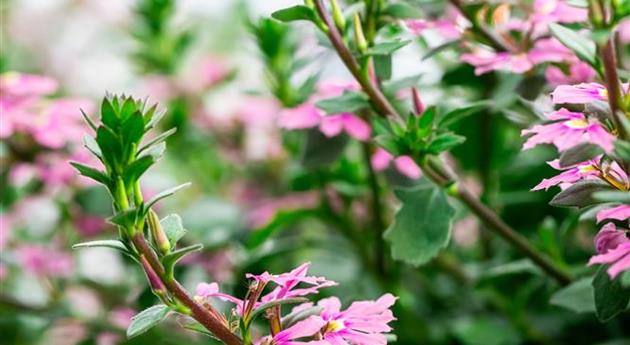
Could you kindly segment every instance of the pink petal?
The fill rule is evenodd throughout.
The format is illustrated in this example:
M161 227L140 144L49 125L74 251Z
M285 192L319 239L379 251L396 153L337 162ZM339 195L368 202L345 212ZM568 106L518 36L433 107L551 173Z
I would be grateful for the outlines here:
M320 130L325 136L329 137L333 137L339 135L342 131L344 127L342 115L331 115L327 116L324 116L321 120L320 126Z
M596 216L598 223L604 220L609 219L613 219L622 221L630 218L630 205L621 205L611 208L604 209L598 212Z
M394 159L394 164L399 172L408 177L412 179L417 179L421 177L421 170L420 168L411 157L407 156L401 156Z
M321 118L320 111L312 104L306 103L296 107L283 110L278 117L277 123L280 128L288 129L290 130L311 128L318 125Z
M343 125L346 132L352 137L358 140L362 141L366 141L370 139L371 129L368 123L359 117L352 114L343 114L342 117Z
M382 148L378 147L374 153L371 158L371 165L375 171L381 171L385 170L388 166L393 157L389 152Z

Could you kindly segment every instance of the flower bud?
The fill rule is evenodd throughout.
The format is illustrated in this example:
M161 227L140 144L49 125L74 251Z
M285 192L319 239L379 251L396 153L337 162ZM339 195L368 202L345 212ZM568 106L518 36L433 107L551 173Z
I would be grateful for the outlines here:
M355 12L353 20L354 28L355 42L359 51L359 52L364 53L367 51L368 45L365 37L363 31L360 17L358 13L356 13Z
M417 89L416 88L412 88L412 98L413 102L414 110L417 116L419 116L423 114L425 110L425 107L420 97L420 95Z
M338 28L342 33L345 29L346 22L342 12L337 1L338 0L331 0L331 3L333 20Z
M170 251L171 247L170 242L163 229L160 222L158 215L151 209L150 209L147 216L148 224L151 234L155 243L162 254L166 254Z
M164 284L158 275L153 269L148 262L144 255L140 255L140 260L147 277L148 281L153 292L158 295L165 295L167 290Z

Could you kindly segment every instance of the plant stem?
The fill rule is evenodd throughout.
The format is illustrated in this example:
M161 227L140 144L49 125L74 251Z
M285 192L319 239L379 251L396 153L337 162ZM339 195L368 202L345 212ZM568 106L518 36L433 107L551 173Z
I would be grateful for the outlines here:
M242 345L242 340L235 335L222 323L212 315L211 311L207 310L193 299L176 279L164 279L165 271L157 256L153 250L149 245L141 232L137 232L131 239L136 249L140 253L145 256L151 267L160 276L170 293L180 302L190 309L193 318L200 323L219 339L227 345Z
M370 158L374 150L373 144L366 142L362 144L365 164L368 171L368 180L371 191L371 200L372 216L374 235L374 257L377 273L383 277L386 277L385 256L385 249L383 235L384 230L386 226L383 217L383 206L381 202L382 197L377 175L372 166L370 160Z
M621 86L617 71L617 63L613 40L611 37L601 49L601 53L604 67L604 72L609 103L611 109L613 121L621 139L626 139L628 136L621 120L619 117L619 113L624 111L623 107Z
M459 183L457 195L477 217L486 223L489 229L505 239L529 258L545 272L563 285L571 283L571 277L565 272L543 256L536 248L530 245L527 239L503 222L497 214L486 206ZM374 86L372 82L363 78L356 60L348 49L327 12L321 0L315 0L315 5L321 18L329 28L328 36L333 46L348 69L362 87L364 91L370 98L381 116L393 116L398 119L402 118L380 90ZM445 186L458 181L456 174L450 174L443 170L441 166L432 163L425 169L427 177L440 186ZM461 5L459 1L453 0Z

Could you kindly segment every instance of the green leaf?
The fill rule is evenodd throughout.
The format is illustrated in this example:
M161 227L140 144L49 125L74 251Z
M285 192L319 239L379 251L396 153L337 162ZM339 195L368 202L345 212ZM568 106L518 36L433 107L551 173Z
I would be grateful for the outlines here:
M462 318L450 323L453 332L459 342L464 345L514 345L521 344L521 341L518 330L511 324L501 319L484 316L473 318Z
M142 156L129 165L124 173L123 179L127 185L130 185L137 181L155 162L154 158L151 156Z
M597 69L599 65L596 59L596 46L594 42L572 30L558 24L552 23L549 27L552 35L568 48L575 52L578 57L583 61L588 63L592 66Z
M116 129L119 124L119 120L116 113L113 108L109 97L105 97L102 102L101 107L101 120L103 124L111 129Z
M580 208L592 205L597 202L593 196L594 193L602 191L611 190L611 187L602 182L591 180L584 180L578 182L557 194L550 202L550 205L558 207L576 207Z
M141 216L142 210L134 208L122 211L109 218L108 220L111 224L118 225L124 227L129 227L134 226L136 222Z
M282 328L285 329L290 327L296 323L314 315L320 315L324 308L320 306L314 306L308 308L299 310L291 313L287 315L282 318Z
M128 249L121 241L117 240L99 240L95 241L85 242L75 244L71 247L74 249L86 248L99 247L104 247L118 250L125 253L129 253Z
M91 128L95 131L96 131L98 126L93 122L91 118L87 115L83 109L80 109L80 111L84 119L89 126Z
M254 248L264 243L276 233L281 230L291 225L306 219L317 215L316 211L309 209L301 209L297 210L280 210L269 223L251 233L251 235L247 243L249 248Z
M177 214L170 214L161 220L160 223L170 243L172 248L174 248L179 240L188 232L183 226L181 217Z
M630 162L630 142L625 141L617 139L615 143L615 152L618 157L625 161Z
M485 100L480 102L477 102L464 107L457 108L450 111L440 117L439 124L440 127L447 127L471 115L478 113L483 109L487 108L488 104Z
M170 310L168 306L160 304L146 309L136 315L131 319L131 323L128 328L126 333L128 338L132 338L141 334L144 333L164 320L167 316Z
M164 141L170 136L174 134L177 130L176 128L172 128L160 134L154 138L150 140L145 144L138 150L138 154L139 154L155 145L160 143Z
M376 75L381 81L385 81L391 79L392 69L392 59L391 55L378 55L374 57L373 63Z
M144 120L140 112L135 112L128 117L123 124L121 133L124 144L126 150L129 150L132 144L139 144L145 132L144 124Z
M326 99L316 102L316 106L328 114L337 114L346 112L355 113L363 109L369 108L368 96L361 92L345 92L340 96Z
M596 192L594 195L595 200L602 202L615 202L630 203L630 193L623 191L603 191L601 192Z
M92 136L86 135L83 138L83 142L85 147L93 154L102 161L102 153L96 141Z
M138 112L138 108L135 100L130 96L123 100L124 101L120 110L119 116L119 120L124 123L125 122L135 113Z
M411 189L402 189L394 192L402 204L396 214L394 223L385 231L384 238L392 245L392 257L412 265L418 266L427 262L437 255L440 250L447 246L450 238L452 221L455 211L449 204L446 196L442 189L423 179L417 186Z
M447 132L449 133L443 133L438 135L432 140L427 149L428 153L437 154L444 151L447 151L458 145L462 144L467 139L464 137L453 133Z
M316 15L314 11L310 8L306 6L302 5L297 5L291 7L276 11L271 14L273 18L283 22L289 22L293 21L304 20L314 22L316 19Z
M595 305L593 297L592 277L587 277L574 282L553 294L550 300L550 304L567 309L574 312L578 313L595 312Z
M576 164L586 161L594 157L603 153L603 150L599 146L588 143L584 143L573 147L563 152L560 156L560 167L569 167Z
M78 170L80 174L91 179L100 183L108 187L110 181L108 176L104 173L92 167L87 166L77 162L69 162L73 167Z
M383 14L399 19L408 19L419 18L422 16L422 12L418 8L411 5L407 3L393 3L395 4L390 4L385 7L383 11Z
M349 140L348 136L344 135L340 135L330 138L321 133L318 128L308 129L306 135L306 141L301 156L301 163L307 168L318 168L327 166L334 162L342 155Z
M606 271L607 271L607 266L602 265L598 271L592 283L594 289L594 293L596 312L598 319L602 322L606 322L612 319L626 309L630 300L630 288L624 288L619 279L612 280Z
M620 278L619 278L622 285L623 286L627 288L630 288L630 270L629 270L622 273Z
M103 157L104 163L108 165L113 168L118 166L119 161L122 156L122 147L120 142L117 136L113 133L111 129L102 126L98 128L96 136L96 141L99 147Z
M156 195L152 198L147 203L145 208L148 209L154 205L156 203L161 200L174 194L178 191L185 188L187 188L192 184L189 182L168 189L161 192Z
M394 41L378 43L373 46L368 48L364 55L391 55L397 50L405 46L411 42L411 40L398 40Z
M167 277L172 277L175 264L182 258L187 255L193 252L200 251L203 247L202 243L193 245L178 249L169 253L162 258L162 261Z

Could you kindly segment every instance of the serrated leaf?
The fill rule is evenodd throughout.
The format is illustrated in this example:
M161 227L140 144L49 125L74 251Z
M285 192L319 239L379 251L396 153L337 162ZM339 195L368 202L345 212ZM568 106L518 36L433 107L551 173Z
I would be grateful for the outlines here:
M170 214L161 220L160 223L171 245L171 248L174 248L179 240L188 232L183 226L181 217L177 214Z
M630 288L624 288L619 279L612 280L607 272L607 266L603 265L599 269L592 283L594 289L594 293L596 312L598 319L602 322L606 322L612 319L626 309L630 300Z
M603 150L599 146L588 143L584 143L573 147L563 152L560 156L560 167L564 168L569 167L582 162L586 161L595 157L603 153Z
M593 195L597 192L611 190L610 186L602 182L591 180L584 180L578 182L557 194L550 202L550 205L558 207L576 207L580 208L592 205L597 202Z
M316 106L328 114L337 114L346 112L355 113L363 109L369 108L369 104L367 96L361 92L346 92L339 96L326 99L316 102Z
M574 282L553 294L550 300L550 304L578 313L595 312L595 305L593 297L592 277L587 277Z
M396 213L394 222L385 232L384 237L392 246L392 258L403 261L414 266L418 266L429 261L438 254L441 249L446 247L450 239L452 221L455 211L449 204L444 191L424 178L417 186L411 189L402 189L394 192L402 204Z
M146 309L141 312L133 317L129 326L126 333L128 338L132 338L139 335L144 333L164 320L167 316L170 310L168 306L160 304L161 305L156 305Z
M548 26L552 35L568 48L575 52L578 57L592 66L598 69L598 64L596 58L596 46L594 42L570 29L558 24L553 23Z
M80 174L102 184L108 186L110 181L108 176L104 173L95 168L88 166L82 164L77 162L69 162L73 167L78 170Z
M282 9L272 13L271 16L275 19L284 22L289 22L293 21L304 20L313 22L316 18L315 12L310 8L306 6L302 5L297 5L288 8Z
M161 200L174 194L178 191L188 187L192 184L189 182L168 189L161 192L157 194L147 202L146 206L146 210L147 209L151 208L154 204Z
M367 49L364 55L391 55L397 50L405 46L411 42L411 40L398 40L394 41L378 43L371 47Z

